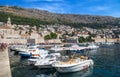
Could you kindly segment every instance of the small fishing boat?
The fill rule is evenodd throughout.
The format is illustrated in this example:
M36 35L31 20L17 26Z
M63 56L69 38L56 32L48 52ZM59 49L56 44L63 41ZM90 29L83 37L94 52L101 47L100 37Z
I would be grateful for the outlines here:
M28 48L27 47L26 45L12 45L10 48L11 51L20 52L24 51Z
M49 50L52 51L56 52L64 50L62 49L64 48L56 45L55 46L50 48Z
M80 46L76 44L74 44L70 47L67 47L68 50L73 51L79 51L87 49L88 48L84 46Z
M51 64L57 61L60 56L61 56L60 53L50 53L52 54L48 54L45 58L38 59L35 63L34 66L37 66L39 68L52 68L52 65Z
M49 54L47 53L50 52L44 49L40 49L36 46L29 46L27 50L19 53L21 57L43 57Z
M58 72L63 73L74 72L79 71L85 69L94 64L92 59L88 59L88 57L80 56L82 57L74 59L70 59L67 61L60 61L52 63L52 67L54 67Z
M89 44L87 48L90 49L96 49L100 47L98 46L93 43L92 43L90 44Z

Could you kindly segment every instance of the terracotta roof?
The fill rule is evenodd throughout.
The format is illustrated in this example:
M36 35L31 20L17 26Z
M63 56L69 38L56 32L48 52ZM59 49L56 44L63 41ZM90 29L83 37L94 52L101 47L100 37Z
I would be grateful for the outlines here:
M22 37L26 37L30 35L28 34L21 34Z
M0 26L0 29L12 29L10 27L6 26Z

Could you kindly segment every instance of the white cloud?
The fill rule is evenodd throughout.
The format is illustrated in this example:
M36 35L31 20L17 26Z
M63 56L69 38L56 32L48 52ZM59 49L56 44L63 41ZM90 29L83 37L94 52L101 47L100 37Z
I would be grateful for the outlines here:
M95 11L93 12L98 11L106 11L110 9L110 7L104 6L93 6L95 7L91 7L87 8L91 11Z
M93 9L97 10L108 10L110 8L108 7L97 7Z
M24 0L27 2L35 2L40 0Z
M62 0L25 0L25 1L29 2L33 2L44 1L49 2L60 1L64 1Z
M46 4L39 6L33 7L35 8L43 10L46 10L50 12L59 13L65 13L65 10L62 6L62 5L55 3L57 4L52 4L50 5Z
M120 12L113 11L108 14L108 15L116 17L120 17Z

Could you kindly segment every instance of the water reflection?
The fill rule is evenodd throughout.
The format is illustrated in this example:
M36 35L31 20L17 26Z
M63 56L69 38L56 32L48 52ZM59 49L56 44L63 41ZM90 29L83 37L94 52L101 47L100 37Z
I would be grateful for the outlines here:
M36 77L84 77L91 76L93 72L93 66L92 66L89 68L85 69L78 72L70 73L61 73L57 72L51 73L52 72L46 73L48 72L44 73L40 72L40 74L35 76Z
M32 77L57 77L53 75L55 74L54 73L57 71L54 69L39 69L39 70L36 74L36 75Z
M92 75L93 71L93 66L92 66L89 68L85 69L78 72L70 73L63 73L65 74L61 73L56 72L57 76L56 74L56 77L86 77Z

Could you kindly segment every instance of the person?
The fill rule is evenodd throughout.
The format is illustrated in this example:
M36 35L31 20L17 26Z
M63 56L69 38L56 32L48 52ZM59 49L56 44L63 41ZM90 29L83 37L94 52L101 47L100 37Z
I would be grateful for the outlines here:
M0 42L0 51L2 49L1 44Z
M1 44L1 46L2 52L4 50L4 46L2 42Z
M6 49L7 45L5 42L3 45L4 49Z

